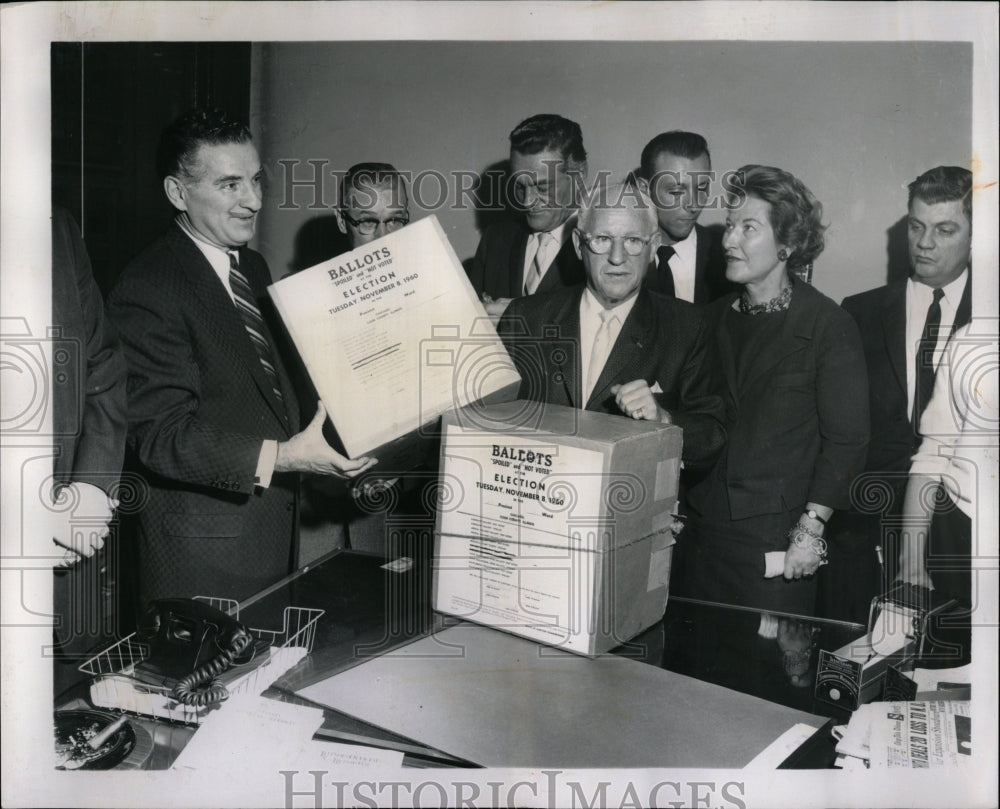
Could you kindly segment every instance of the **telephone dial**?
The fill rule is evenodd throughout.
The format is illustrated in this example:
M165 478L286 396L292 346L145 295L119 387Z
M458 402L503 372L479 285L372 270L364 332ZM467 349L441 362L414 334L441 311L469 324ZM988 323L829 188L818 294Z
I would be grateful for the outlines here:
M268 649L265 641L257 641L246 627L227 614L205 603L188 599L173 598L154 601L142 617L137 628L137 639L150 647L150 654L134 668L134 677L141 682L170 690L172 699L189 706L210 706L228 698L228 691L218 677L230 667L250 663L261 649Z

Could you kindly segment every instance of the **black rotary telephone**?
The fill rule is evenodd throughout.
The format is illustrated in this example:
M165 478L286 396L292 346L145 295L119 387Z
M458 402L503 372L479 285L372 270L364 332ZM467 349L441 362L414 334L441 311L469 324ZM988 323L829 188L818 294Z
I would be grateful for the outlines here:
M232 666L250 663L256 652L254 638L246 627L227 614L205 603L188 599L172 598L154 601L138 623L137 639L150 647L149 655L134 667L134 677L141 682L171 690L171 697L186 705L208 706L229 698L228 690L217 677Z

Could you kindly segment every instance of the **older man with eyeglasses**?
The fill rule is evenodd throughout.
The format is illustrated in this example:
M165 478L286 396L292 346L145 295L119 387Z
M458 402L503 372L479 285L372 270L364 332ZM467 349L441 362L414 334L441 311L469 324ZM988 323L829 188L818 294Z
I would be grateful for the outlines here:
M389 163L366 162L354 165L346 172L341 185L340 204L335 213L339 229L346 236L352 250L382 237L403 227L409 223L408 198L405 180L402 174Z
M683 458L687 467L703 467L713 460L724 443L724 406L706 358L707 342L699 310L690 303L647 290L642 283L659 242L655 208L644 191L632 184L596 185L582 205L570 238L585 269L585 283L512 300L497 327L522 377L521 398L678 425L684 430ZM555 345L554 338L575 340L577 349L573 357Z

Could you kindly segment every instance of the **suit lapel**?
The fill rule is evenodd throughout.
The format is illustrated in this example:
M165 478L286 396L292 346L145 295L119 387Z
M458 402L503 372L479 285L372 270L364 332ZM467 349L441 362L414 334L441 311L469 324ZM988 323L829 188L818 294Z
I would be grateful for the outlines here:
M261 312L276 376L284 401L279 400L275 395L270 379L265 373L258 354L246 333L246 329L244 324L243 332L254 361L250 365L256 383L275 415L285 424L289 425L289 412L297 406L281 360L276 341L268 323L268 311L270 304L266 290L259 287L257 274L251 270L252 259L249 258L246 248L240 247L239 252L239 261L249 282L258 308Z
M529 234L525 226L521 226L518 231L511 250L509 272L508 276L511 280L510 297L522 297L524 286L524 264Z
M970 322L971 318L972 275L970 270L968 275L961 299L957 308L952 328L950 333L953 334L959 328L966 325Z
M548 268L543 276L535 294L556 289L565 285L563 277L567 263L576 260L575 250L571 238L566 238L552 263Z
M610 388L615 384L626 382L639 378L641 361L647 352L656 349L652 344L651 333L653 326L653 306L648 292L641 287L637 300L622 327L602 371L586 404L587 409L593 404L604 401L610 394Z
M567 399L572 407L580 407L579 401L582 397L582 379L580 337L580 321L579 317L580 299L583 293L582 287L573 294L566 296L560 308L552 319L557 328L558 337L572 339L574 343L574 351L572 357L566 352L557 352L557 356L565 358L561 361L555 361L555 366L561 379Z
M895 378L905 402L907 398L906 323L906 282L888 286L881 318L886 353Z
M730 330L724 324L724 320L728 316L738 295L732 294L713 305L720 307L719 316L715 323L715 336L717 353L730 395L731 400L734 404L740 401L736 368L736 353Z
M704 304L709 302L710 297L707 278L707 266L710 246L708 232L700 225L695 225L696 245L694 304Z
M277 400L241 316L218 276L203 254L187 235L175 224L171 233L171 245L181 270L195 289L194 298L200 307L207 332L217 336L218 344L234 355L235 360L243 363L249 372L261 394L282 423L288 425L286 408Z

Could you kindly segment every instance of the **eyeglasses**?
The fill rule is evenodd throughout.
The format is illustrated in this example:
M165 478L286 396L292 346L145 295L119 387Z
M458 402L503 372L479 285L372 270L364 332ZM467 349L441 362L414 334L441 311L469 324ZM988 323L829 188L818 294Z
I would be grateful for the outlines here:
M353 218L346 213L342 213L343 218L362 235L370 235L374 234L380 225L384 225L387 232L391 232L399 229L405 226L409 223L409 215L395 216L386 220L381 220L368 218L359 220Z
M638 256L652 240L655 234L645 238L636 236L614 237L604 234L589 234L578 229L577 230L581 238L592 253L602 255L609 253L615 240L620 240L626 253L630 256Z

